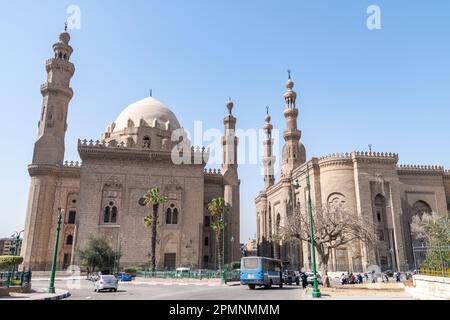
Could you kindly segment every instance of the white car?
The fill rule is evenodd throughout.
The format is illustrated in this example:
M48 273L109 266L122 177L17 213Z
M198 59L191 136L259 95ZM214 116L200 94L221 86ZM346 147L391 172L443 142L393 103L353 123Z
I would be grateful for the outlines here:
M118 280L115 276L111 275L100 275L94 285L94 290L95 292L99 292L103 290L107 290L117 292L118 286Z

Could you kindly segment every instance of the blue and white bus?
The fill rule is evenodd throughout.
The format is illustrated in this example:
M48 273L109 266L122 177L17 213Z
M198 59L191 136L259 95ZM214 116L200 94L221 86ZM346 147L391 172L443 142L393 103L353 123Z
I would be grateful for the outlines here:
M281 289L283 287L282 272L282 262L279 260L269 258L261 257L244 257L241 261L241 272L240 279L241 285L247 285L252 290L256 288L256 286L263 286L266 288L270 288L274 285L278 285Z

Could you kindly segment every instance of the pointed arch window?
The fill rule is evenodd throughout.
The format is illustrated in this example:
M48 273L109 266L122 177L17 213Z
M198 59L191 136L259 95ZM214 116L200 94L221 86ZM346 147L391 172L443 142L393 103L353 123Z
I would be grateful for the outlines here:
M66 245L73 245L73 237L72 235L68 235L66 239Z
M103 222L106 224L116 224L118 220L118 209L115 203L111 201L104 209Z
M166 225L176 225L178 224L179 212L175 205L173 203L166 211Z
M143 147L146 148L150 148L151 146L151 138L149 136L145 136L143 139Z

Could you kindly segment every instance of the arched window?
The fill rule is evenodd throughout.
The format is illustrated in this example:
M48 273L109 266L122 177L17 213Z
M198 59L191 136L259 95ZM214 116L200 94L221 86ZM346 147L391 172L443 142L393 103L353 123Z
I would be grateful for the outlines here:
M374 210L376 222L380 223L385 224L387 223L386 218L386 199L382 194L378 194L375 198L374 203Z
M66 245L72 245L73 243L73 237L72 235L68 235L66 239Z
M166 223L167 225L171 224L172 218L172 209L170 208L168 208L166 212Z
M118 209L114 202L111 201L105 208L104 211L104 217L103 222L106 224L116 224L118 220Z
M431 208L426 202L422 201L418 201L413 205L410 217L409 226L412 246L415 247L419 247L424 245L425 244L423 240L424 239L418 239L413 233L411 227L413 217L419 217L421 220L424 214L429 214L433 213Z
M110 211L111 211L109 206L107 206L104 210L104 221L102 222L107 223L111 222L110 221Z
M278 234L280 230L281 224L281 218L280 214L277 215L276 226L276 233Z
M166 225L177 225L178 223L179 212L175 205L173 204L171 204L170 209L169 207L166 211Z
M205 237L204 245L207 246L209 246L209 237Z
M178 225L178 210L176 207L174 210L173 208L172 219L172 224L176 225L177 223Z
M151 146L151 141L150 137L146 136L145 136L143 140L143 147L146 148L150 148Z
M111 219L111 223L117 223L117 212L118 214L117 210L118 211L116 206L113 206L112 209Z

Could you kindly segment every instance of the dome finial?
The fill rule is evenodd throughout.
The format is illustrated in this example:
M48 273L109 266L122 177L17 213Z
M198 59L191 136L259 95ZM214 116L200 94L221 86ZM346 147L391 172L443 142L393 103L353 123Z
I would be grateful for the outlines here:
M227 106L229 113L229 115L232 115L232 110L234 106L234 104L230 96L229 98L229 102L228 100Z
M66 33L68 29L68 25L67 20L64 25L65 25L64 30Z
M291 80L291 70L289 69L287 70L288 74L288 79Z
M267 113L266 114L265 120L267 124L270 124L271 118L270 114L269 113L269 106L266 106Z

